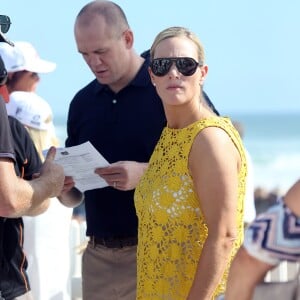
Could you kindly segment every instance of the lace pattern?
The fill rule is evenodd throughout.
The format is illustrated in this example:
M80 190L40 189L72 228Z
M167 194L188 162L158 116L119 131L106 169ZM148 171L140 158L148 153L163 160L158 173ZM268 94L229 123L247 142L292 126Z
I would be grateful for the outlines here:
M175 129L165 128L149 162L149 166L135 192L135 203L139 222L138 251L137 255L138 267L137 299L150 300L160 299L179 300L186 299L192 283L200 255L208 232L193 185L192 179L188 170L188 158L195 136L203 129L210 126L216 126L225 130L231 138L240 153L242 160L242 167L239 175L238 232L239 236L235 243L232 258L240 245L243 237L243 200L245 192L246 161L241 140L237 132L233 127L230 120L226 118L215 117L198 121L183 129ZM220 283L215 292L215 296L224 292L228 271L228 267Z

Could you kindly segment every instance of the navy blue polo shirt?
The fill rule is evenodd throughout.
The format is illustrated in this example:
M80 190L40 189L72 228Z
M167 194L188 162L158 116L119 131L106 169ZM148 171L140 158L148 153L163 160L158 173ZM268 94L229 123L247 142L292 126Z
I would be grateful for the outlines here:
M142 162L148 162L161 133L166 121L162 104L151 82L147 69L149 62L145 61L138 73L130 84L117 93L112 92L108 87L99 83L96 79L77 93L70 104L67 125L68 136L66 142L66 146L74 146L89 141L111 163L123 160ZM134 205L134 190L124 192L108 187L85 192L85 198L87 229L87 236L108 237L128 237L137 235L137 218Z

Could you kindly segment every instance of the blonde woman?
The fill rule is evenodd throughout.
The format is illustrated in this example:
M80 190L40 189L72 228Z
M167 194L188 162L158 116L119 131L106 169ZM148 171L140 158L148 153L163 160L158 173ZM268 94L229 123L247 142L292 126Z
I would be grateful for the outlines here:
M215 299L225 291L228 270L234 255L241 244L243 236L243 202L245 194L246 160L243 144L238 133L228 118L216 116L204 101L202 88L209 68L205 63L203 46L193 32L181 27L172 27L164 30L157 35L151 48L149 73L153 84L162 101L167 120L167 124L150 159L149 164L135 191L135 204L139 222L138 233L137 266L137 299L146 300L162 299L183 300L208 300Z

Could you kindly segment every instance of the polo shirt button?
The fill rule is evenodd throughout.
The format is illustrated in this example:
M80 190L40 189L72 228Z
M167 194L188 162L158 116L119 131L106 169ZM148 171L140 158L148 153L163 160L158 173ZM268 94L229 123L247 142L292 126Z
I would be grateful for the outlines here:
M115 100L114 98L112 101L113 104L116 104L117 102L116 98Z

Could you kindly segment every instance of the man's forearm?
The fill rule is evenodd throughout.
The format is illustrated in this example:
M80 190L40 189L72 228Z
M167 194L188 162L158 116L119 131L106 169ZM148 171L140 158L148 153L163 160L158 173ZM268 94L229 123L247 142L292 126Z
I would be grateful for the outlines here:
M15 176L15 181L10 183L6 188L7 193L4 202L6 204L1 206L1 216L9 218L16 218L21 217L27 215L35 215L39 214L43 212L48 208L49 202L48 198L50 194L49 190L43 189L41 185L36 183L35 180L30 181L26 181Z

